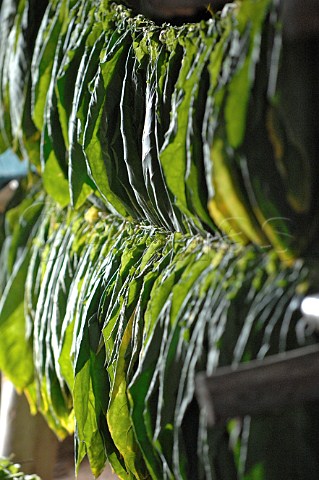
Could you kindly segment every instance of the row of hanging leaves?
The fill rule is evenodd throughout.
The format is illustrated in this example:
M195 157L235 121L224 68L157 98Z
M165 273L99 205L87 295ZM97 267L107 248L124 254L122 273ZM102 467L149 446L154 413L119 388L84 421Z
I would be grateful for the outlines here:
M218 228L234 240L243 244L251 242L262 247L274 247L281 258L288 262L308 248L318 224L313 201L315 169L309 135L300 125L301 118L292 121L286 96L297 94L291 90L283 58L280 20L278 16L278 2L246 0L210 21L176 27L155 25L141 17L132 17L124 8L93 0L55 0L49 3L42 20L36 0L23 1L5 0L2 7L0 77L1 149L14 145L28 156L41 172L46 191L62 206L71 204L78 208L95 190L111 212L172 231L193 232L214 231Z
M0 367L28 398L33 410L41 410L51 427L62 438L75 430L77 468L87 454L94 474L98 475L108 460L120 478L186 479L289 478L298 470L299 478L316 478L319 470L315 455L309 461L314 413L310 408L289 410L281 417L230 422L226 427L209 428L194 398L194 381L197 371L213 372L218 366L238 363L315 341L310 331L300 330L297 310L302 294L312 287L308 269L297 256L308 251L317 225L313 199L314 179L310 146L287 114L287 107L281 94L286 74L281 66L282 44L277 2L245 0L207 22L176 27L155 24L119 6L93 0L53 0L46 5L35 0L1 0L0 101L0 148L14 147L18 154L27 156L42 181L29 178L24 199L6 214L6 231L1 254ZM290 449L285 441L287 424L299 442Z
M2 263L12 264L1 301L0 366L18 387L25 391L34 410L40 409L52 429L62 438L76 428L77 465L88 455L94 474L99 475L108 459L120 478L236 478L241 466L236 447L230 452L226 427L208 428L194 399L195 376L198 371L214 372L217 366L235 364L314 341L308 332L301 332L296 309L308 282L308 269L299 261L292 267L283 267L274 254L262 254L252 246L240 247L216 238L173 233L123 220L116 216L100 214L96 208L60 209L36 185L21 204L7 213L7 223L12 227ZM305 444L310 433L300 420L307 412L293 410L280 419L255 420L257 431L265 421L270 434L252 431L253 445L247 463L254 466L259 449L271 439L274 444L263 456L268 478L277 478L273 468L278 446L273 438L275 430L279 441L283 441L285 425L289 422L289 435L298 435L298 452L293 450L287 459L281 459L280 476L285 468L295 468L294 456L305 472L317 473L317 464L311 465ZM240 448L248 449L244 441Z

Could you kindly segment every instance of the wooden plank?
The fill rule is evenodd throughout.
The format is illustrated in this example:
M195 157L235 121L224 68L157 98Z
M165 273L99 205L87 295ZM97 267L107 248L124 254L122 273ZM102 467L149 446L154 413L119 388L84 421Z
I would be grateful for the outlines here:
M263 360L256 360L245 364L241 364L236 367L219 367L214 374L208 377L205 373L199 373L196 378L196 394L201 408L206 410L208 422L211 426L219 422L223 422L230 418L240 417L246 415L258 415L277 411L288 405L294 405L309 401L319 400L319 344L294 350L283 354L274 355Z

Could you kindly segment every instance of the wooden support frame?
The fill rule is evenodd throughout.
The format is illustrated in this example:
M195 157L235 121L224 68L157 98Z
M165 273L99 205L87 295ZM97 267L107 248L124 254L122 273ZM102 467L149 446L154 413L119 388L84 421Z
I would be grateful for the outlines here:
M256 360L233 367L219 367L214 374L208 377L205 373L199 373L196 377L196 394L200 407L206 412L208 424L212 426L217 423L224 422L228 419L248 415L260 415L277 411L289 405L295 405L310 401L319 400L319 344L267 357L263 360Z

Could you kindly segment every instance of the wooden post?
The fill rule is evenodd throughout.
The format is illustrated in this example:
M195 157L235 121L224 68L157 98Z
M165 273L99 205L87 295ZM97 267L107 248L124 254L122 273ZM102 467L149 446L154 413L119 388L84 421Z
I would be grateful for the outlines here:
M28 474L36 473L44 480L53 480L53 472L56 459L56 455L59 442L55 436L50 430L46 423L40 414L33 416L31 415L28 403L24 395L18 395L13 386L7 379L3 378L1 392L0 427L0 456L9 457L13 456L13 460L21 465L23 471Z

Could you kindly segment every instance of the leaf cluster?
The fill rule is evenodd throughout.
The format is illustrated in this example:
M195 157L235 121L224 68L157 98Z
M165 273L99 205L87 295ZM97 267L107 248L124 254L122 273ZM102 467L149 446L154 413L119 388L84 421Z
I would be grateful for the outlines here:
M3 46L0 61L0 78L1 144L14 146L27 155L41 173L46 191L62 206L72 205L78 209L93 192L112 213L172 231L199 233L220 231L239 244L253 244L274 249L280 258L289 263L312 248L318 227L315 193L317 187L314 142L315 128L312 124L311 88L315 88L315 80L305 62L303 48L295 49L282 39L282 22L278 2L245 0L234 4L208 21L174 27L169 24L157 25L141 16L135 16L122 6L94 0L51 0L44 12L45 2L40 12L33 1L6 0L1 7ZM309 88L302 88L302 81L292 82L291 68L302 71ZM288 98L300 98L294 111Z
M20 465L14 463L8 459L2 458L0 458L0 479L3 480L8 480L12 479L13 480L17 479L24 480L40 480L40 478L36 475L26 475L22 473L20 469Z
M77 467L87 454L93 473L98 476L108 460L120 478L221 478L236 478L240 464L236 451L248 449L246 441L267 442L267 436L260 437L258 419L251 425L251 436L239 435L237 447L229 451L227 426L208 428L204 411L200 412L195 397L195 375L202 370L211 373L219 366L238 363L313 342L312 334L305 330L301 336L301 327L296 309L309 278L308 268L299 261L292 267L284 267L274 254L262 254L254 247L239 247L212 236L172 233L99 212L96 207L86 205L77 210L59 208L36 188L9 218L15 219L7 265L9 280L0 305L1 368L28 396L33 409L41 411L51 427L62 438L75 429ZM311 412L302 412L292 419L290 428L297 431L300 414L312 419ZM262 458L266 468L270 468L273 450ZM254 463L256 453L253 448L246 463ZM300 436L300 442L307 441L308 431ZM13 256L19 247L23 255Z
M313 332L303 328L297 312L302 296L315 285L312 269L298 256L308 253L319 228L315 195L316 177L309 132L297 126L309 115L304 111L290 115L289 95L298 94L300 88L287 79L292 51L283 41L278 2L267 0L238 2L206 22L175 27L165 24L159 26L121 6L95 0L51 0L39 9L37 0L3 0L0 5L0 149L12 146L22 155L27 155L42 179L30 186L22 202L7 212L0 262L0 369L28 396L31 408L42 412L50 426L61 439L75 430L76 467L87 454L94 474L98 477L108 460L121 479L273 479L319 477L319 464L313 441L317 423L316 406L308 405L264 418L232 419L228 424L210 428L195 399L195 379L198 372L212 373L220 366L231 365L316 342ZM287 426L289 435L299 439L290 451ZM303 62L302 48L296 59Z

